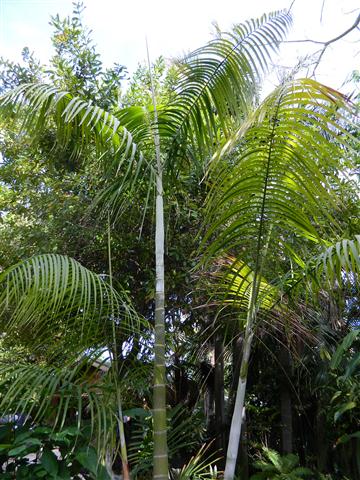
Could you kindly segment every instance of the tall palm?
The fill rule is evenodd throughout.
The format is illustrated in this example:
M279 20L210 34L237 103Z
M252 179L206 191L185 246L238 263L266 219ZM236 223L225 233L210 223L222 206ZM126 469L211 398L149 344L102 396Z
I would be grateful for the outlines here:
M25 112L25 127L36 133L50 118L56 122L59 143L72 141L78 150L90 142L94 142L107 172L107 177L111 179L99 199L112 213L117 213L125 201L124 190L133 191L138 179L151 178L150 188L156 188L157 220L164 215L163 182L168 183L174 173L187 164L201 176L212 153L223 137L233 132L247 116L252 107L254 97L271 56L283 38L292 19L286 12L278 12L235 26L229 34L221 34L207 45L187 57L179 66L179 80L174 101L169 105L154 105L147 108L132 108L111 114L81 99L47 85L33 85L20 87L6 96L2 102L2 106L21 106ZM164 306L165 295L162 274L164 236L161 220L156 222L156 247L157 254L156 285L156 294L154 399L154 478L166 479L168 474L166 439L165 385Z
M245 294L246 281L242 280L239 292L246 306L246 320L240 373L230 433L224 479L229 480L234 478L240 436L251 347L264 301L263 278L271 269L272 258L287 258L286 244L292 244L295 237L325 247L327 243L321 238L340 238L342 233L332 213L341 209L341 201L332 185L336 184L336 178L339 174L339 159L344 155L349 136L344 125L351 116L351 108L341 94L312 80L304 79L285 83L269 95L212 160L212 185L207 204L207 222L209 226L204 242L210 242L206 254L212 258L230 252L238 258L232 267L239 270L240 277L244 277L243 268L245 260L251 273L246 275L248 286ZM267 289L265 300L269 299L271 290Z

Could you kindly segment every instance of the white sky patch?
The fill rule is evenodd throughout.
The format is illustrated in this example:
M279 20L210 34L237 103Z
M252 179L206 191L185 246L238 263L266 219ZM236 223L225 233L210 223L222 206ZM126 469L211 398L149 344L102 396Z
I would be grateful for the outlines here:
M223 30L229 29L233 23L238 23L252 17L257 17L266 12L289 7L291 0L212 0L184 0L180 2L172 0L101 0L85 0L84 23L93 30L93 37L105 65L109 66L116 62L126 65L131 73L139 63L146 60L145 36L148 38L152 59L163 54L166 58L177 57L206 43L214 30L212 23L216 21ZM47 62L53 53L50 40L51 28L49 24L50 16L59 13L61 17L72 14L72 0L0 0L0 53L3 57L18 61L23 47L28 46L40 59L43 63ZM358 0L295 0L292 10L294 18L294 24L289 36L289 40L310 38L316 40L324 41L336 36L351 26L360 10ZM360 53L360 34L359 29L330 47L326 53L317 72L317 79L336 88L340 87L350 72L359 67ZM317 50L320 46L302 43L284 45L282 56L276 61L280 65L290 67L296 64L298 57ZM274 76L272 82L277 83Z

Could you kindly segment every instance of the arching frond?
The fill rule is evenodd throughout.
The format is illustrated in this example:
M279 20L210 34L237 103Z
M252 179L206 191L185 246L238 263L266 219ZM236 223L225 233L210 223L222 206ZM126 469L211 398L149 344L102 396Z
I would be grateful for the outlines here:
M142 152L134 141L132 135L128 129L123 126L115 115L79 97L72 96L69 92L59 91L56 87L46 84L24 84L3 95L0 100L0 109L21 110L21 117L23 121L22 129L30 133L33 138L37 138L39 133L47 126L55 125L58 144L65 146L70 144L73 155L78 155L86 146L95 145L99 160L104 164L107 177L113 179L120 175L122 181L117 183L127 190L135 185L140 173L151 171L151 165L146 161Z
M208 254L215 255L224 250L228 251L252 244L253 260L256 271L268 247L272 250L278 246L271 243L271 235L291 231L310 240L320 241L322 225L326 224L326 229L336 228L336 221L330 213L338 208L339 200L329 186L325 172L331 173L347 144L348 136L341 122L351 109L346 100L341 94L311 80L305 79L291 82L281 86L265 100L245 127L241 129L215 156L212 165L212 182L214 186L209 195L207 221L210 225L205 240L213 239Z
M360 329L358 328L350 331L344 338L338 346L331 360L331 364L330 365L331 369L338 369L344 359L345 355L351 348L360 336ZM354 348L355 357L347 366L345 374L346 377L349 377L358 366L360 363L360 354Z
M360 274L360 235L356 235L353 240L348 239L344 239L330 246L313 261L311 263L308 268L310 270L314 270L317 278L324 276L328 280L332 281L335 279L340 283L348 276L354 276L354 278L359 278Z
M224 300L224 304L244 309L248 308L255 277L254 271L244 262L241 259L230 257L225 260L225 266L216 275L218 285L215 287L216 291ZM266 311L278 306L278 301L281 296L281 292L276 286L272 285L263 277L261 277L258 289L258 295L257 308Z
M159 116L160 130L163 126L172 127L166 134L170 137L169 160L173 159L179 148L183 153L187 143L192 141L195 151L211 152L218 139L219 127L226 135L238 120L244 118L252 105L262 75L267 69L273 52L276 51L291 22L291 16L285 12L274 12L255 20L233 26L232 32L220 34L204 47L194 51L179 64L180 72L175 102Z
M288 249L292 259L299 266L299 270L293 270L291 274L284 275L281 282L284 292L295 298L307 292L305 288L306 284L312 296L320 289L328 288L333 289L335 284L338 286L348 284L354 290L358 288L360 272L360 235L355 235L355 239L343 239L333 243L326 241L320 252L315 255L306 262L290 249Z
M111 331L110 325L114 322L121 327L130 328L131 322L137 318L132 309L130 301L125 292L118 293L103 277L92 272L71 258L59 255L48 254L33 257L28 260L21 262L1 273L0 278L0 296L1 328L4 333L9 336L25 331L28 337L32 337L33 347L59 342L63 335L68 335L72 332L72 348L84 349L108 338Z
M107 366L107 372L102 372L99 366L101 359L97 354L87 354L76 361L72 360L61 366L54 366L37 363L1 363L0 385L5 393L0 397L0 404L1 412L8 414L22 414L36 423L51 421L54 429L60 429L69 421L77 424L80 428L84 422L91 422L92 435L99 448L108 448L109 444L115 441L113 437L117 424L116 387L111 370L111 365Z

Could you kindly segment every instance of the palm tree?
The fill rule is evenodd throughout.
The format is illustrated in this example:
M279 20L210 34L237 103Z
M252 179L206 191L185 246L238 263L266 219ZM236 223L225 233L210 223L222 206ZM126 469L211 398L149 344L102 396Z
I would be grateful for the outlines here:
M235 254L236 258L231 268L235 273L227 273L225 278L228 285L228 294L239 296L246 313L244 340L239 380L231 426L224 479L229 480L234 478L241 428L249 363L252 343L264 304L268 310L276 291L274 285L268 284L263 278L271 269L272 258L288 258L294 238L315 243L320 250L328 245L324 238L340 238L342 232L332 213L341 209L341 202L331 185L336 183L339 167L349 136L343 125L351 115L351 108L341 94L310 79L302 79L285 83L269 95L213 159L212 172L212 188L209 195L207 221L209 226L204 242L210 241L206 256L213 258L228 252ZM329 266L327 261L335 259L332 254L323 258L328 276L335 268L341 281L341 271L346 267L358 267L358 241L338 244L333 253L344 248L343 257ZM311 273L320 273L322 262ZM301 276L293 286L301 282ZM225 162L226 154L231 158ZM237 284L233 278L240 278ZM287 279L283 274L282 283Z
M174 195L173 181L180 171L190 171L201 179L210 164L212 183L208 208L221 213L219 222L209 213L208 222L212 224L205 241L216 236L209 251L209 257L238 246L242 237L255 241L256 247L253 251L254 279L249 303L244 355L239 388L240 401L236 405L233 423L240 423L238 415L245 391L247 366L257 313L261 277L271 239L279 236L282 226L319 241L319 236L307 214L316 218L317 205L326 218L322 202L334 201L326 186L326 180L315 160L333 152L335 146L326 140L324 134L334 138L334 131L341 131L339 108L346 107L345 99L334 91L309 80L282 86L253 113L254 100L272 54L281 42L291 22L288 12L277 12L233 27L231 33L221 34L204 47L195 51L178 65L178 79L174 99L167 105L156 104L156 91L151 105L108 112L82 99L48 85L27 85L17 88L2 98L2 111L18 109L25 118L24 127L35 135L48 121L55 122L59 144L73 144L75 154L87 145L94 145L106 173L107 184L97 201L115 218L135 191L138 180L150 179L148 189L156 192L156 230L155 235L156 269L154 400L154 479L165 479L168 475L166 436L165 362L164 281L164 233L163 229L164 193ZM221 161L232 147L241 152L238 162ZM237 443L231 434L229 445L232 459L237 453ZM303 212L298 204L311 199ZM294 199L296 209L292 212L289 203ZM290 139L288 129L295 132ZM209 162L215 150L218 154ZM238 183L235 175L241 175Z

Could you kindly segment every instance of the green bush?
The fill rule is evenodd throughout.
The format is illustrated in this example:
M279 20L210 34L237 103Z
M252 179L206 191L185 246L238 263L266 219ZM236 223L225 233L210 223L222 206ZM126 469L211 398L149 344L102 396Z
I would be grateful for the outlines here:
M254 465L260 472L253 474L250 480L302 480L307 477L312 476L313 472L307 468L299 466L299 459L297 455L293 454L289 454L282 456L277 452L267 448L263 448L263 459L254 463Z
M56 480L87 479L110 480L105 467L99 463L97 452L90 444L85 430L80 432L76 427L68 427L58 432L53 431L50 427L38 426L33 428L26 426L15 428L13 424L0 425L0 470L2 479L35 479L39 478Z

